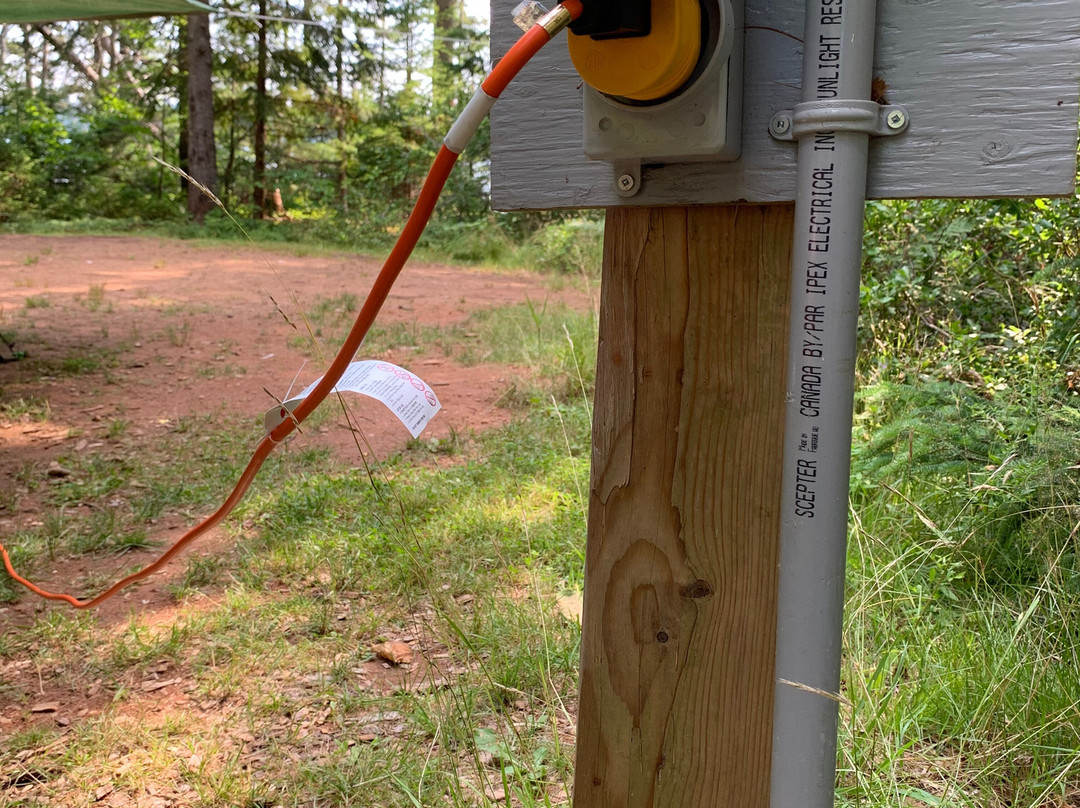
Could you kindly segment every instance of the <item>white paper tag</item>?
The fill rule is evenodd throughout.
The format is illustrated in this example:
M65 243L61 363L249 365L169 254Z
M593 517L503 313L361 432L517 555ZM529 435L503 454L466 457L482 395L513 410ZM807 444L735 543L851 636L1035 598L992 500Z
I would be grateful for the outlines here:
M332 392L353 392L373 398L383 403L399 418L414 438L418 437L431 419L441 408L441 403L428 385L405 369L388 362L377 360L364 360L350 364ZM266 413L264 421L267 434L287 418L300 402L310 395L320 381L321 377L302 391Z

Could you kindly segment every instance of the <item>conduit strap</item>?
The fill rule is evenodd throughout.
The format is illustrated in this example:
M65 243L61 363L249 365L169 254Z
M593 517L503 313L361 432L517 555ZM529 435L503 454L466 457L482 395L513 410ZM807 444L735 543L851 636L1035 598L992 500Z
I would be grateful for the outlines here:
M881 105L873 101L863 100L824 100L802 103L792 109L779 111L771 118L769 130L772 137L777 141L790 142L819 133L834 132L864 133L873 136L891 136L900 134L908 128L911 120L905 107L897 105Z

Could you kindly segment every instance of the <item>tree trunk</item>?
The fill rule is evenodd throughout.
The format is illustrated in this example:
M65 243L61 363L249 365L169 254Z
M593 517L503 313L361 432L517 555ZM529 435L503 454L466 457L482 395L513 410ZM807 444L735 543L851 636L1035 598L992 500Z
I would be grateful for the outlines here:
M336 134L340 151L338 162L336 181L336 188L340 210L345 214L348 210L347 187L347 171L348 161L345 151L345 110L346 102L344 96L344 62L343 58L344 42L343 22L344 18L344 0L338 0L337 15L337 24L335 30L335 67L336 89Z
M226 207L231 205L233 193L233 185L237 146L236 116L237 114L235 98L229 101L229 128L228 155L224 174L221 198Z
M50 84L50 78L49 43L44 41L41 48L40 59L41 68L40 73L41 77L40 84L42 88L48 88Z
M120 30L117 26L113 25L110 29L108 37L106 41L107 49L110 59L110 66L113 67L117 65L121 62L120 43Z
M386 45L387 37L381 36L379 40L378 79L378 90L377 95L378 105L380 109L384 106L386 85L385 77L386 71ZM377 21L379 29L386 27L386 5L385 0L380 0L377 4Z
M265 150L266 146L267 66L268 57L267 50L267 0L259 0L259 14L258 57L255 98L254 150L253 197L256 218L264 218L266 211L265 173L266 163Z
M459 26L461 14L461 0L436 0L436 14L434 30L433 60L432 73L433 97L436 113L449 113L449 106L455 90L454 72L455 54L454 44L446 40Z
M178 69L183 72L178 81L178 102L179 128L177 147L177 164L181 171L179 178L180 193L186 200L190 183L187 175L189 171L189 135L188 128L189 102L188 98L190 78L187 39L189 35L187 21L185 16L179 16L178 21L178 48L177 61Z
M399 25L404 34L405 60L404 69L406 87L412 87L415 64L416 46L413 30L417 10L413 2L409 0L399 8Z
M93 48L92 64L94 71L100 75L105 71L105 49L103 41L104 33L102 23L94 23L94 33L92 42Z
M22 43L23 47L23 57L25 73L25 85L28 92L32 92L33 88L32 63L33 63L32 54L32 49L30 41L31 26L24 26Z
M217 176L212 83L212 54L208 14L193 14L188 17L186 43L188 71L187 83L188 111L187 127L188 135L188 171L193 181L187 189L187 212L197 223L202 224L206 214L215 203L203 189L216 193Z

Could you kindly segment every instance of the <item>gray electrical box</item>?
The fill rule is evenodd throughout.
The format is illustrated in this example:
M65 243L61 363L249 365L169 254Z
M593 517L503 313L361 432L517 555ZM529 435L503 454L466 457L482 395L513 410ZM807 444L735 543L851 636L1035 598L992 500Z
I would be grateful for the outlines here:
M710 6L712 29L702 71L685 91L662 103L647 105L628 104L599 92L588 85L584 86L584 152L587 157L619 165L629 162L661 162L724 161L737 159L740 151L743 47L742 26L742 0L705 0Z
M868 194L872 198L1068 195L1074 191L1080 91L1080 3L1075 0L879 0L874 100L904 107L910 125L901 135L872 139ZM777 0L745 0L742 25L733 33L743 46L740 148L720 149L715 159L689 149L670 148L693 123L655 108L655 123L669 122L672 136L667 146L642 149L641 185L632 196L620 193L613 180L612 163L640 149L600 135L615 130L619 108L604 98L592 97L571 63L563 40L552 42L507 90L492 112L492 198L494 207L507 210L642 205L788 202L794 198L796 145L771 138L768 127L775 113L792 109L801 99L803 4ZM519 35L510 15L516 0L494 0L492 10L492 54L498 59Z

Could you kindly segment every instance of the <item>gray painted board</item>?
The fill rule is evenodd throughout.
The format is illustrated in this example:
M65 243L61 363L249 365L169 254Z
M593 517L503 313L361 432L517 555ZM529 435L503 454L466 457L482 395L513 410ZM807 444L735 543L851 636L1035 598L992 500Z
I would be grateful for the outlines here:
M911 117L910 129L899 136L873 139L868 192L871 198L1067 195L1073 192L1076 173L1077 122L1080 111L1080 2L1076 0L879 0L876 76L887 82L887 102L905 106ZM628 200L614 193L610 164L588 160L582 152L582 83L570 62L563 37L548 46L506 91L492 113L492 205L503 210L646 205L791 201L795 186L795 144L775 142L766 131L772 114L798 104L801 81L803 4L786 0L746 0L743 151L738 162L645 166L641 193ZM519 34L509 13L518 0L492 0L492 53L498 59Z

